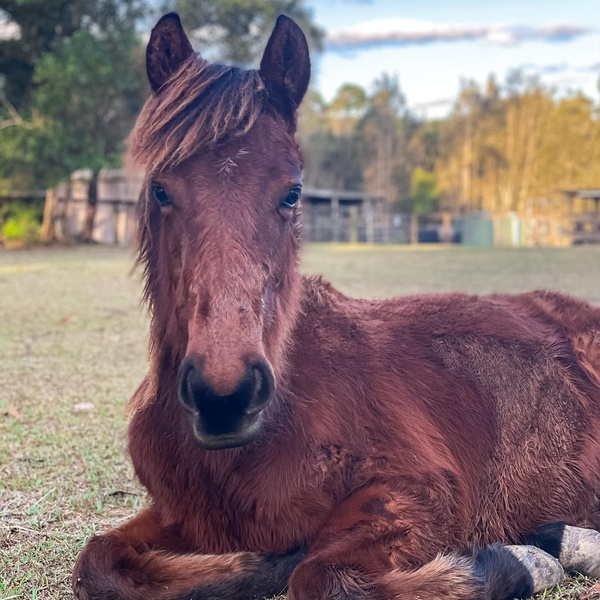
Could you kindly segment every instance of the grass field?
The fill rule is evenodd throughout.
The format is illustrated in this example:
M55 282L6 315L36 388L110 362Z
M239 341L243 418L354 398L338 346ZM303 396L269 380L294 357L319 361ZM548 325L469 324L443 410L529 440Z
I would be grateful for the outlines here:
M16 598L39 599L70 598L70 575L73 563L87 536L128 519L145 503L144 493L133 478L132 469L125 456L126 403L146 370L147 319L139 306L140 284L138 275L129 276L133 259L129 252L107 248L74 249L0 253L0 599ZM306 273L322 273L349 294L374 297L432 291L513 292L545 287L564 290L600 304L600 248L541 250L412 249L393 247L364 248L335 246L311 246L304 253L303 268ZM545 594L546 599L582 598L595 583L581 578L568 580L563 589Z

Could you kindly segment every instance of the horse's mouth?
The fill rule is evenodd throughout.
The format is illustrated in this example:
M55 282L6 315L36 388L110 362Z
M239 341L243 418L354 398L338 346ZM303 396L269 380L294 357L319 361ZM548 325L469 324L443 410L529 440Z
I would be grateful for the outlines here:
M201 419L197 416L191 418L192 431L195 439L200 446L207 450L220 450L239 447L247 445L255 441L260 437L262 430L262 412L248 417L243 424L234 431L230 432L222 432L216 433L208 431Z

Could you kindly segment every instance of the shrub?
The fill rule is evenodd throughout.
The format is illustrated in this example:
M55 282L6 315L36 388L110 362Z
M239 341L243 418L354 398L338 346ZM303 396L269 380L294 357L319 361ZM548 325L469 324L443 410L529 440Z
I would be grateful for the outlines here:
M39 211L35 208L19 204L12 204L4 208L1 228L2 238L10 242L19 242L26 246L33 245L39 241L41 227Z

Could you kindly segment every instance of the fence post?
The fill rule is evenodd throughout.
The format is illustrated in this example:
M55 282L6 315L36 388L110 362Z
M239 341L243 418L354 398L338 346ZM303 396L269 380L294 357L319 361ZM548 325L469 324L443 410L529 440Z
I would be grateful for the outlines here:
M63 194L58 197L60 209L58 222L59 222L61 230L61 239L64 243L70 241L71 233L69 227L69 215L71 196L72 191L70 179L68 182L64 182L59 188Z
M53 188L47 188L43 216L43 220L41 232L41 240L44 242L49 242L54 240L55 236L55 221L54 223L57 200L56 190Z
M390 215L387 211L380 215L380 217L382 224L382 239L383 243L388 244L390 243Z
M334 243L340 241L340 216L339 197L335 196L332 196L331 201L331 212L333 235L332 235Z
M119 236L119 232L120 208L120 202L121 201L117 200L113 202L113 218L114 240L114 245L118 246L120 242Z
M411 244L418 244L419 220L418 216L415 212L411 214L410 231L410 240Z
M356 205L350 205L349 232L349 243L358 243L358 209Z
M374 212L372 207L372 203L370 198L366 198L364 204L365 215L366 229L366 241L371 244L374 243Z
M451 213L447 212L442 212L442 242L447 243L451 243L453 238L452 221Z

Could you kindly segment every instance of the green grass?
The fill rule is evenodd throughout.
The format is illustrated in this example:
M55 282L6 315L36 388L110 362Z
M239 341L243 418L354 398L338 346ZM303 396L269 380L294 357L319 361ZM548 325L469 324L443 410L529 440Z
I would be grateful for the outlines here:
M105 247L0 253L0 598L53 599L70 598L70 575L75 558L87 536L125 521L143 505L145 498L125 454L126 403L146 371L147 318L139 307L140 283L138 275L129 276L133 262L131 252ZM456 248L443 250L391 247L311 246L304 252L304 272L324 274L348 294L373 297L452 290L473 292L518 291L547 287L564 290L600 304L600 248L581 248L569 250L487 250ZM547 600L577 598L595 583L580 577L568 580L562 589L542 596ZM82 411L82 402L92 406Z

